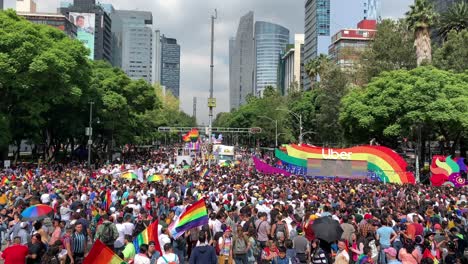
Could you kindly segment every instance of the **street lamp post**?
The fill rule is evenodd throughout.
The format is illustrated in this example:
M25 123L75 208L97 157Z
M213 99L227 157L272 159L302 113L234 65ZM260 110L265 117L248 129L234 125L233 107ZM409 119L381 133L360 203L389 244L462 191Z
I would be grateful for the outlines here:
M94 103L95 102L90 101L89 103L90 107L89 125L88 132L88 137L89 135L88 142L88 168L90 171L90 175L91 173L91 159L92 149L91 151L92 145L92 111Z
M214 67L213 63L214 51L214 20L217 19L217 11L215 8L215 15L211 15L211 43L210 64L210 98L208 99L209 115L209 127L208 132L209 148L213 147L212 146L212 125L213 113L213 109L216 105L216 101L213 97L213 71ZM212 152L209 151L208 164L209 168L211 165L211 158Z
M303 141L303 136L302 129L303 131L302 120L302 114L298 114L293 112L290 110L282 108L276 108L277 111L286 111L293 115L294 116L299 120L299 145L302 145Z
M275 120L269 117L265 116L258 116L258 117L267 119L275 123L275 147L278 147L278 120L275 119Z

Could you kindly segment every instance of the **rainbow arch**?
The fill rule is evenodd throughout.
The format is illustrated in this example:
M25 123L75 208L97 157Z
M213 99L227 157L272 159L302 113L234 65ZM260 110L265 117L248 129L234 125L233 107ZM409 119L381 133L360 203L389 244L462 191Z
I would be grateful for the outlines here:
M307 145L298 145L292 144L286 146L287 154L280 151L276 151L276 157L282 161L299 167L307 166L307 159L324 159L322 152L326 153L330 150L338 153L345 152L352 152L349 156L349 160L360 161L367 161L368 167L368 171L374 173L379 176L381 181L393 183L405 184L406 183L415 183L415 179L412 173L406 172L407 164L405 160L390 148L379 146L359 146L341 149L337 149L325 148Z

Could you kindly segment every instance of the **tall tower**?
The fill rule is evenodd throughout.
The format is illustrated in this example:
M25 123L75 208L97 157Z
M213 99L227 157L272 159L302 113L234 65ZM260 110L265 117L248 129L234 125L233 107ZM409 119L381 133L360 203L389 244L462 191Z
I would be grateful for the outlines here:
M254 67L255 61L254 38L254 13L251 11L240 18L239 24L235 38L231 38L229 43L230 51L229 49L230 64L229 68L230 92L229 96L230 100L230 110L237 108L246 102L246 98L248 94L254 94Z
M154 60L153 55L153 18L151 12L141 11L117 10L111 14L112 24L112 33L119 38L118 45L119 52L114 51L114 53L120 55L120 62L114 57L114 64L117 64L131 79L144 79L149 83L153 83L152 61Z
M173 38L168 38L163 35L162 34L161 41L161 84L171 91L173 95L179 98L180 80L180 45L177 44L177 40Z
M255 95L261 97L265 88L269 86L277 87L278 64L280 58L279 56L283 51L289 42L289 30L282 26L268 22L258 21L255 24L255 57L256 61L255 66Z
M365 0L364 5L364 19L371 20L380 20L381 18L381 5L380 0Z

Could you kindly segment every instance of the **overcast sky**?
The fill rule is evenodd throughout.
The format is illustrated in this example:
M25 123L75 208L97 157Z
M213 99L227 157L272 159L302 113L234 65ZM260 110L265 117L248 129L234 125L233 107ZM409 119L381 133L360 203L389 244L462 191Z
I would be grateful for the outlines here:
M215 25L214 95L217 99L217 106L214 113L229 111L229 81L228 46L229 38L235 35L240 17L249 11L254 11L255 19L276 23L284 26L289 29L291 37L296 33L304 33L304 0L102 0L103 3L112 3L115 9L149 11L153 12L154 25L160 29L162 33L169 37L176 38L181 47L181 78L180 89L181 108L188 114L192 115L192 101L194 96L198 97L197 118L199 124L207 124L208 114L206 99L209 95L210 23L210 17L214 9L218 9L218 18ZM382 0L382 17L401 17L413 0ZM54 12L60 0L36 0L39 12ZM349 28L354 25L345 25Z

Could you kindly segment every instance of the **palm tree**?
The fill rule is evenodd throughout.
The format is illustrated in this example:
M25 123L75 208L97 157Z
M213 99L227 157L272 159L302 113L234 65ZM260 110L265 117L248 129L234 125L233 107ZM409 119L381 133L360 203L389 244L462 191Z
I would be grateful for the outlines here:
M314 82L318 79L316 78L319 77L324 74L323 73L326 67L326 65L330 60L328 56L324 54L320 54L320 55L312 60L311 60L305 65L305 69L307 74L313 83Z
M414 46L416 49L417 65L420 66L424 62L431 63L432 59L431 36L430 38L429 29L435 22L437 18L437 13L434 12L433 6L429 4L427 0L415 0L415 4L410 6L410 10L406 14L406 19L410 28L414 31L415 39Z
M461 0L456 3L449 7L449 8L446 12L442 14L439 25L439 35L445 40L447 37L448 33L452 30L459 32L464 29L468 28L468 5L467 0Z

